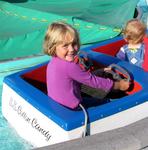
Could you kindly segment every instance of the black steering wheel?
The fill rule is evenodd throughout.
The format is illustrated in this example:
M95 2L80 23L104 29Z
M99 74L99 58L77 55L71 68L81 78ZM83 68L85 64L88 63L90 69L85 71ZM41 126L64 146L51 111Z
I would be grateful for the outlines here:
M123 79L129 82L132 81L130 74L123 68L116 64L110 64L112 65L107 66L111 68L111 70L107 70L106 72L112 75L113 79L119 81L122 79Z
M111 75L112 79L116 81L119 81L123 79L124 80L130 82L130 86L128 90L127 91L113 90L109 93L108 93L107 97L109 97L111 99L115 99L120 98L129 94L126 92L132 91L134 87L133 79L129 72L123 68L116 64L110 64L112 65L107 66L111 68L111 70L107 70L106 73L109 73L107 74Z

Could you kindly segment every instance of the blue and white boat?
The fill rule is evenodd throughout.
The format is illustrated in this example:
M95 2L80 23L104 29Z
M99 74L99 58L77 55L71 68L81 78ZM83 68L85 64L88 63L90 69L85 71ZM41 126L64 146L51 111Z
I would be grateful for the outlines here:
M45 73L46 69L47 62L41 64L24 70L5 77L3 82L2 103L2 112L4 116L12 126L17 131L20 136L28 141L36 147L40 147L54 144L82 137L85 131L87 132L88 136L99 133L123 127L142 119L148 117L148 73L144 71L140 68L130 64L128 62L122 61L114 57L114 56L119 49L124 43L123 39L120 36L111 40L107 40L107 41L84 48L83 51L87 52L88 56L94 61L96 65L101 66L107 66L111 64L115 64L121 67L126 69L132 77L133 81L133 88L123 96L114 98L109 98L112 99L108 102L85 108L86 112L82 110L77 111L69 109L57 103L49 97L47 96L46 81ZM87 125L86 120L87 116L88 118Z

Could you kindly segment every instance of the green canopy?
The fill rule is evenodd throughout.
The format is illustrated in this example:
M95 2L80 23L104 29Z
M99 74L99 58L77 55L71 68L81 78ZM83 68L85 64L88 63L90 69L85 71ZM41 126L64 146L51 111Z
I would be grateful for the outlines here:
M27 0L22 3L15 3L17 2L21 2L21 0L8 0L20 6L38 10L50 13L52 13L64 16L73 16L77 18L99 24L107 25L115 27L122 27L122 23L123 24L128 20L132 18L135 10L135 8L139 0L59 0L61 1L53 0Z
M55 0L8 0L6 1L0 1L0 60L4 60L18 57L22 57L30 55L38 54L42 53L42 45L46 29L50 23L57 21L62 21L66 22L70 24L76 28L80 34L81 43L84 44L92 43L102 41L117 36L121 32L121 28L124 23L129 19L133 17L134 11L138 0L102 0L63 0L59 1Z

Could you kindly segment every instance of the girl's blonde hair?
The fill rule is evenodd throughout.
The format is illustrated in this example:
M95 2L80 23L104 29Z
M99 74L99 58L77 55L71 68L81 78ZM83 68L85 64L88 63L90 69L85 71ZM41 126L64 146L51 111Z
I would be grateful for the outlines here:
M44 53L49 55L52 56L56 56L56 47L60 44L65 44L71 42L75 43L78 47L79 49L80 45L79 36L77 32L71 25L61 22L54 22L56 23L52 23L48 28L44 39L43 49L44 47ZM73 41L68 41L69 39L65 39L68 37L70 37L70 40L71 40Z
M133 19L129 21L128 21L126 25L124 30L123 31L124 37L127 41L128 43L137 44L142 42L144 37L146 33L146 28L145 24L144 24L137 19Z

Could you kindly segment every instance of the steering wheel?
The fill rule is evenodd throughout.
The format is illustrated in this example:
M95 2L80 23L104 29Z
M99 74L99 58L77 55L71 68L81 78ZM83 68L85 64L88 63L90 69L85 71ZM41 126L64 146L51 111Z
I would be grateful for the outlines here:
M109 68L110 66L111 70L107 70L106 72L111 74L114 80L121 81L119 80L123 79L129 82L132 81L130 74L123 68L116 64L112 64L108 66ZM124 77L121 77L121 73L123 76Z
M115 90L114 92L114 90L108 94L108 97L111 99L115 99L120 98L124 96L129 95L129 91L130 92L133 90L134 86L133 78L132 77L129 73L128 71L116 64L112 64L107 67L109 67L112 69L110 70L105 71L110 74L115 81L119 81L123 79L124 80L129 82L130 84L130 85L127 91L122 91L118 90L120 91L116 90L118 91Z

